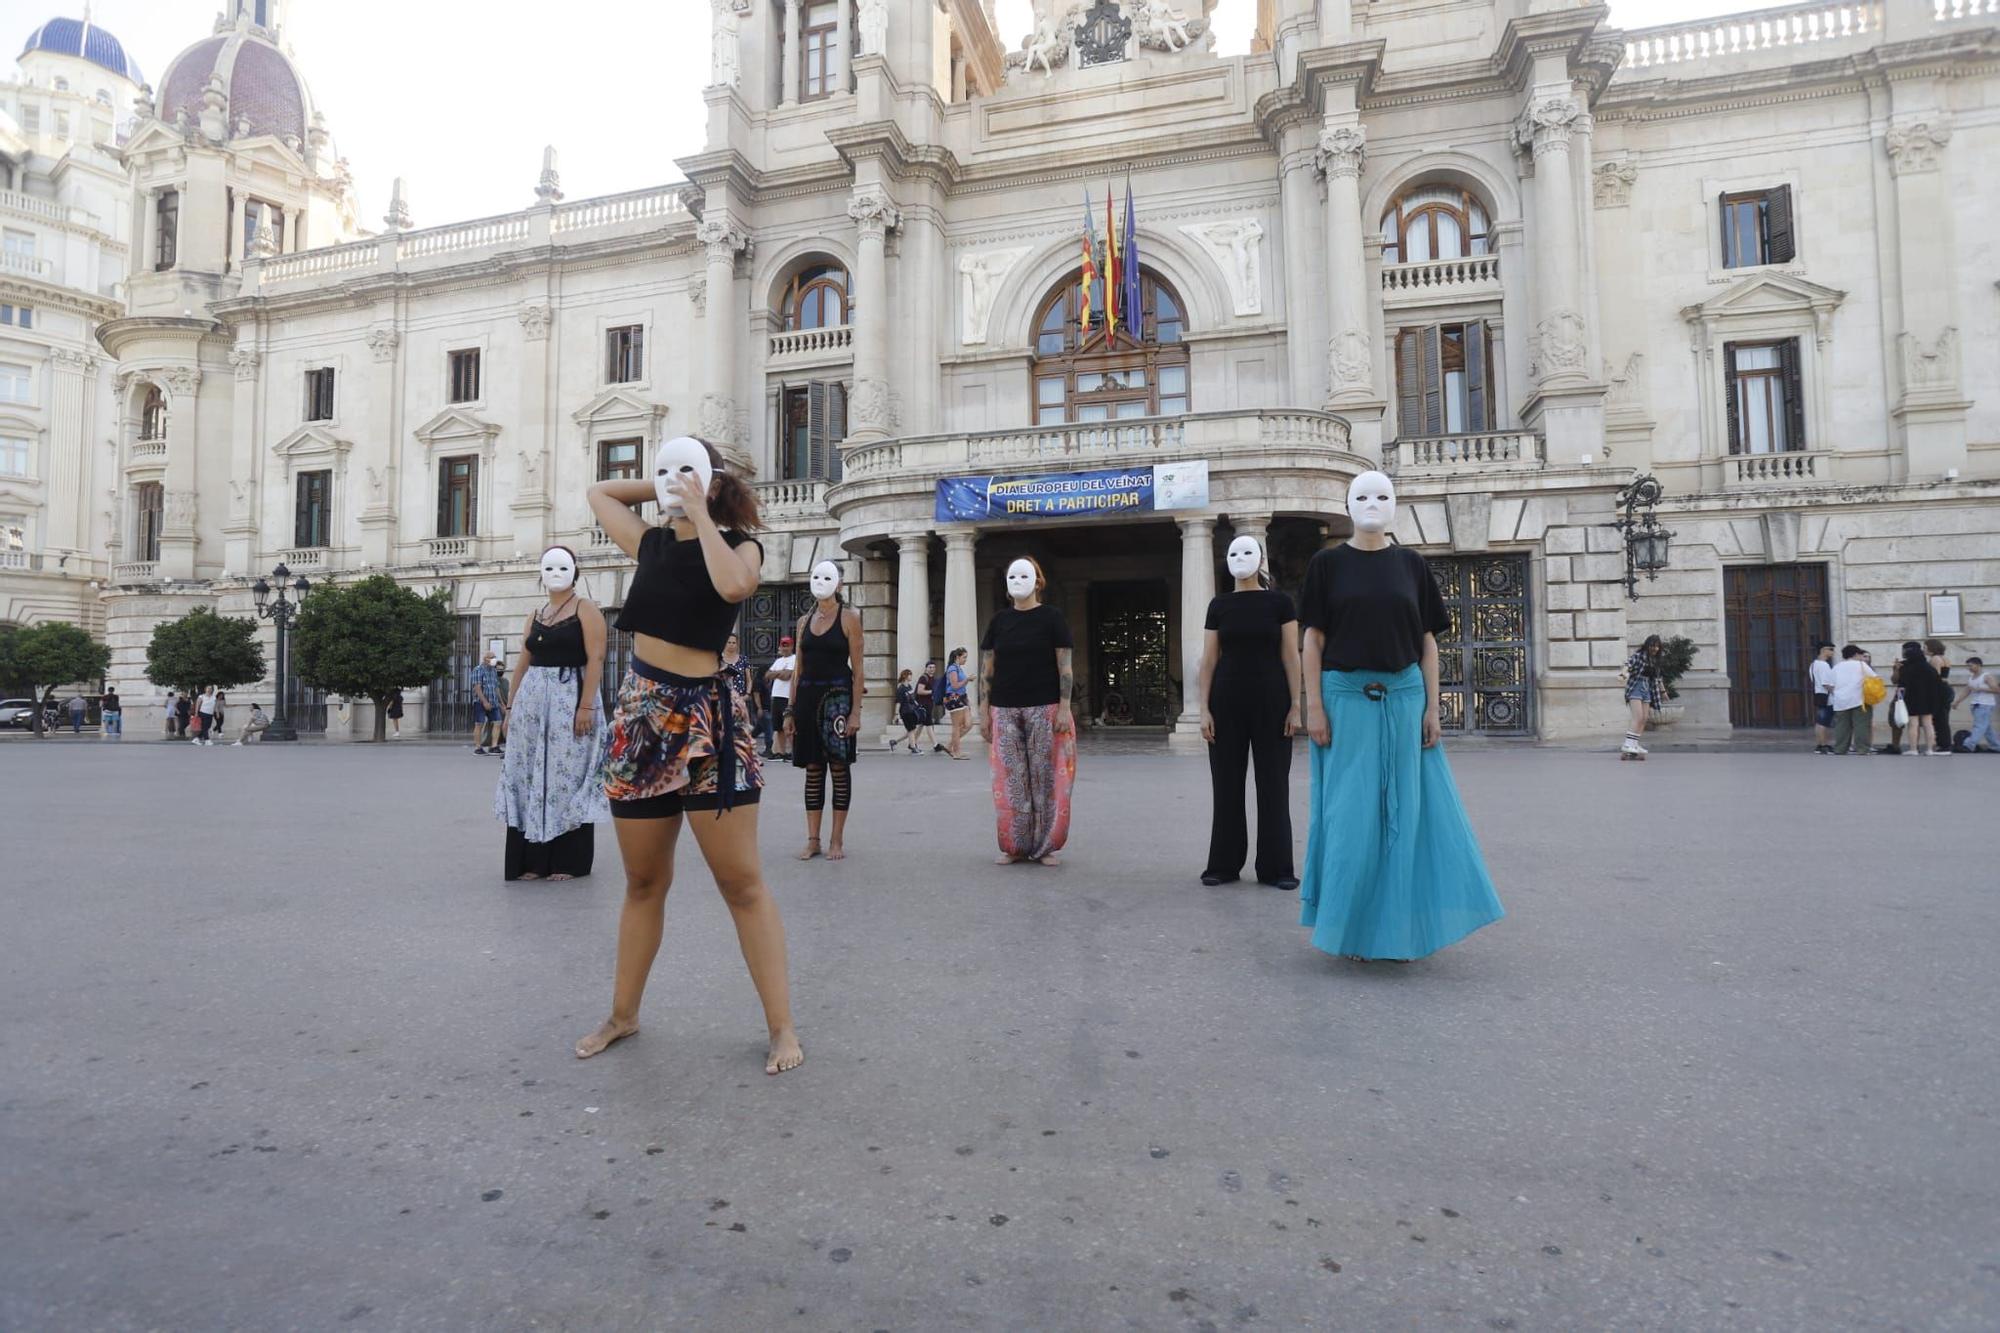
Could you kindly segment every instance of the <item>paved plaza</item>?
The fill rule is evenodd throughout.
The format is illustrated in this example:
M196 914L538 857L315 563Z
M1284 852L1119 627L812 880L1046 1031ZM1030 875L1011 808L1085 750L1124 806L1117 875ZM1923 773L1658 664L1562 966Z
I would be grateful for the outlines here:
M1457 948L1411 967L1349 965L1308 947L1289 893L1198 886L1208 813L1206 767L1192 758L1085 750L1065 867L993 867L984 764L871 753L859 765L848 862L796 864L798 775L774 772L762 840L789 928L805 1067L767 1079L760 1016L723 907L686 839L641 1037L587 1063L569 1047L605 1015L621 876L608 828L590 881L505 886L489 803L498 765L440 745L203 749L137 741L0 747L8 829L0 911L0 1328L1465 1329L1991 1329L2000 1323L1997 762L1700 753L1621 765L1612 755L1518 748L1462 752L1455 764L1510 916Z

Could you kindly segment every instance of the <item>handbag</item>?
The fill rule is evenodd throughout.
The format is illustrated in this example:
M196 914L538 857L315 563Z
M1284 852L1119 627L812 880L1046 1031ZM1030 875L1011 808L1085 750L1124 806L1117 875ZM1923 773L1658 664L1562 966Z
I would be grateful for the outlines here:
M1892 725L1898 728L1908 727L1909 721L1909 710L1900 690L1891 709L1890 717Z

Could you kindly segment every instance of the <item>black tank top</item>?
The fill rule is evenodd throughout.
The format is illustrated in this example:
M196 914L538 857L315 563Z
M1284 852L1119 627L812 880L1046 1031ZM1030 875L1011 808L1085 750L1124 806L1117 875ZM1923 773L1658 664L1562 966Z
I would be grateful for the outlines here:
M621 629L701 651L720 653L736 623L739 607L723 598L714 587L698 537L679 541L669 527L649 527L637 550L638 567L616 624ZM736 531L723 531L723 537L732 549L756 540Z
M581 668L587 665L587 652L578 616L572 615L547 626L537 619L524 639L524 648L530 656L531 665L538 667Z
M845 683L851 680L850 650L844 624L845 610L844 605L834 619L832 626L823 634L813 630L813 612L807 618L799 655L799 678L808 683Z

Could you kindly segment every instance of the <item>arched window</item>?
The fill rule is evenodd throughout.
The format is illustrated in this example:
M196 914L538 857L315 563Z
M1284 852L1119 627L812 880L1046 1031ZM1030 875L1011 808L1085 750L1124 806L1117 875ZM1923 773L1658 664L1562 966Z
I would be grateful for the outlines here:
M836 264L819 264L800 271L787 285L782 303L784 330L788 332L844 326L850 322L851 314L847 272Z
M168 412L166 397L158 387L149 385L143 402L140 439L151 441L165 440L167 432Z
M1038 311L1034 369L1035 423L1044 425L1178 414L1190 411L1189 352L1184 339L1186 324L1182 303L1166 284L1142 268L1142 315L1136 329L1122 322L1114 334L1103 325L1102 284L1093 301L1093 322L1086 336L1081 327L1081 272L1071 272Z
M1383 215L1381 227L1385 263L1400 264L1482 256L1491 253L1490 219L1485 205L1468 191L1452 185L1428 184L1415 187L1397 199Z

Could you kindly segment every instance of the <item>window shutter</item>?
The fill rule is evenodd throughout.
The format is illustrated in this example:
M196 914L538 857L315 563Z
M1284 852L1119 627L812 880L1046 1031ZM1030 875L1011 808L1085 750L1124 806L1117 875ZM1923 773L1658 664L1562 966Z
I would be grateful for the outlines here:
M468 480L466 491L466 518L463 535L468 537L477 535L477 517L479 486L479 461L477 457L467 459Z
M1718 196L1718 217L1721 235L1722 267L1727 268L1737 267L1740 263L1735 251L1729 196L1725 193Z
M1767 262L1775 264L1791 262L1795 256L1795 247L1791 191L1788 185L1779 187L1769 193L1767 205Z
M1736 343L1725 343L1724 350L1726 421L1727 419L1728 452L1732 455L1744 452L1740 414L1739 389L1736 365Z
M435 531L438 536L451 536L450 509L452 461L446 459L438 463L438 501L437 522Z
M1421 330L1405 330L1398 333L1397 341L1398 435L1405 438L1412 438L1422 434Z
M306 546L311 544L309 538L309 512L307 500L309 474L300 473L295 480L295 523L294 544L298 546Z
M1487 329L1483 321L1468 321L1463 327L1463 341L1466 369L1467 393L1467 430L1482 433L1490 428L1487 377Z
M1441 326L1431 326L1422 331L1423 435L1434 437L1443 434L1444 428L1441 358Z
M824 477L827 404L827 385L823 382L813 381L807 387L808 414L807 447L803 473L807 479L819 479Z
M643 326L635 326L631 329L629 379L636 381L644 378Z
M835 381L828 385L828 414L829 430L828 463L825 479L831 481L839 481L842 473L842 462L840 448L848 432L847 419L847 388L844 382Z
M619 379L618 352L618 334L616 330L606 330L606 341L605 379L607 383L616 383Z
M1785 397L1785 414L1787 433L1785 448L1790 451L1799 451L1807 448L1805 429L1800 350L1797 338L1780 343L1779 350Z

